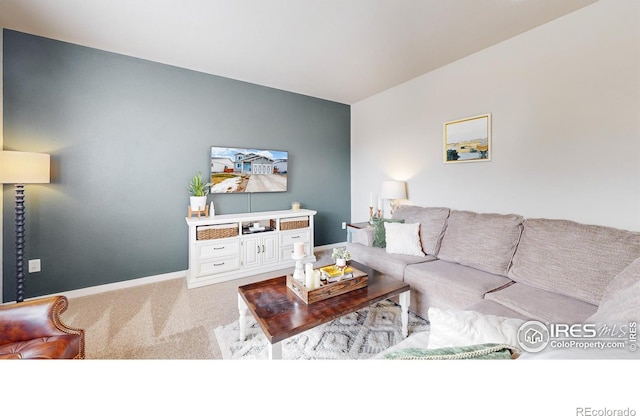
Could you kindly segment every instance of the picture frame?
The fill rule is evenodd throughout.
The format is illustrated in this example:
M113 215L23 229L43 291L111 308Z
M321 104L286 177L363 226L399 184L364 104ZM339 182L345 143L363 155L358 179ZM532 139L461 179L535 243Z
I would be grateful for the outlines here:
M211 146L210 151L211 163L210 178L211 186L208 191L212 194L225 193L251 193L286 192L288 185L288 164L289 152L285 150L246 148L215 146Z
M491 114L487 113L471 117L445 122L443 130L444 142L444 163L458 163L471 162L490 161L492 148L491 139Z

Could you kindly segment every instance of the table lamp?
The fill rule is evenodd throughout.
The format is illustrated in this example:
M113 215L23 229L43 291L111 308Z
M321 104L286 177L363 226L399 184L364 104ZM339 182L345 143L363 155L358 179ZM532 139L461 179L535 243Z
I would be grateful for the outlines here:
M28 183L50 183L50 155L39 153L8 151L0 151L0 183L5 184L15 184L16 215L15 219L16 229L16 302L22 302L24 299L24 282L25 278L24 269L25 224L24 191L24 185Z
M406 183L402 181L383 181L381 188L381 198L387 200L391 200L391 215L397 208L398 204L397 200L404 199L407 197L406 190Z

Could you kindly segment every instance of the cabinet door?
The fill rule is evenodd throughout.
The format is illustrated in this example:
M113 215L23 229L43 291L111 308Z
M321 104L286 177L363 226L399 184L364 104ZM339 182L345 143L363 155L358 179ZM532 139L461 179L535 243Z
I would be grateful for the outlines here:
M245 237L243 243L244 247L243 252L243 267L249 267L256 266L260 264L261 252L262 249L261 244L261 237Z
M271 234L266 234L258 237L248 237L244 239L244 267L250 267L271 264L279 261L278 254L278 244L277 235Z
M276 235L265 235L262 239L261 246L262 264L270 264L275 263L279 261L278 250L278 240Z

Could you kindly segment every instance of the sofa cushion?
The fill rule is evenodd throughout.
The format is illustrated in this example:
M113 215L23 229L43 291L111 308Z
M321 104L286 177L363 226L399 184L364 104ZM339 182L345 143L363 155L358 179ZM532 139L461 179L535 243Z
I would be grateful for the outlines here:
M511 283L508 278L478 270L473 268L443 261L438 260L427 262L408 265L405 270L404 281L411 285L411 295L410 310L421 316L426 318L429 307L437 307L445 309L465 309L479 302L487 292Z
M384 274L392 277L403 282L403 279L406 265L422 262L436 260L435 256L426 256L422 257L387 253L384 248L372 247L368 247L361 244L353 243L347 243L346 246L350 252L353 260L366 265Z
M606 289L599 305L596 313L587 319L587 322L602 323L627 323L633 321L640 322L640 258L633 262L612 280Z
M420 224L418 223L409 224L388 222L384 224L386 236L386 252L392 254L397 254L410 255L424 257L425 255L422 250L420 242L419 231Z
M519 346L517 337L519 328L527 321L524 320L484 314L478 312L465 310L450 310L435 308L429 308L428 317L430 325L429 349L437 348L492 343L507 344L513 346Z
M420 239L422 246L422 251L426 254L436 255L439 249L440 245L446 226L448 216L450 212L450 208L434 207L423 207L406 205L402 205L393 212L393 219L402 219L406 223L420 223Z
M450 214L444 236L437 257L443 260L460 264L471 267L490 273L506 276L515 250L521 234L523 218L517 215L509 214L474 213L474 212L453 210Z
M598 305L605 289L611 280L627 266L640 256L640 233L627 231L608 227L582 224L566 220L540 219L527 219L524 223L524 229L508 275L515 281L556 293L576 298L588 303Z
M581 323L597 310L597 306L572 297L547 291L543 289L536 288L523 283L516 283L502 289L486 294L485 299L491 300L515 311L531 319L538 320L545 323Z
M481 313L485 315L489 315L500 316L510 318L514 318L524 320L526 321L532 319L514 310L503 305L488 299L484 299L477 303L473 305L466 309Z
M372 220L374 232L372 247L385 248L386 246L386 230L383 224L390 222L397 222L401 223L405 220L400 220L380 218L374 217Z

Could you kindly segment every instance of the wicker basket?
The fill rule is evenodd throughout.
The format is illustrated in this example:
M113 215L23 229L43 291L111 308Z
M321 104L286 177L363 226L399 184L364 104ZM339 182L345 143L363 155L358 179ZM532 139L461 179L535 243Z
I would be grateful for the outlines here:
M309 217L297 217L295 218L288 218L280 220L280 230L291 230L296 229L305 228L309 227ZM276 220L271 220L271 225L274 229L276 225Z
M238 224L220 224L222 225L207 226L197 227L196 232L196 240L206 240L226 238L238 236Z

